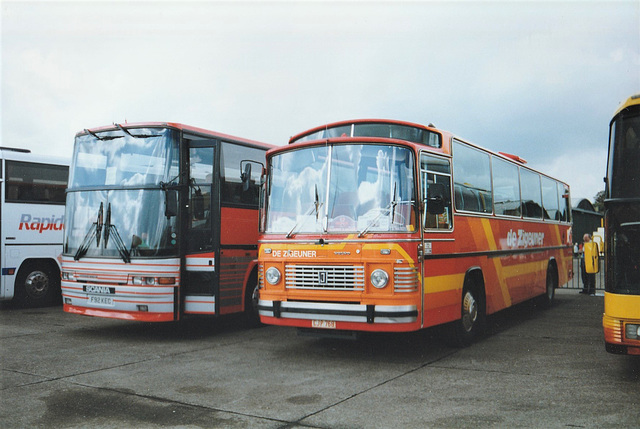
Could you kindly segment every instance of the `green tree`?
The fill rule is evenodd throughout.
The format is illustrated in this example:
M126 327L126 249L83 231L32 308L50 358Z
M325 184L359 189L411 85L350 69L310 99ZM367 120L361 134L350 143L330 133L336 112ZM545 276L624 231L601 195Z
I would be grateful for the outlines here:
M603 190L604 191L600 191L595 195L594 200L594 205L593 203L594 208L597 212L602 213L604 212L604 207L605 191Z

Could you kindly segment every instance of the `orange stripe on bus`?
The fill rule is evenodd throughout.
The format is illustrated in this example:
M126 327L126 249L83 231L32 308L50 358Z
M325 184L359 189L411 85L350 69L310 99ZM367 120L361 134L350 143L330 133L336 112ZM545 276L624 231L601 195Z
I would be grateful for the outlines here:
M500 258L492 258L494 267L496 272L497 279L499 283L504 301L506 306L511 306L512 302L505 276L503 271L503 267ZM481 219L481 223L488 243L489 245L489 249L493 251L498 250L495 241L491 225L488 219Z

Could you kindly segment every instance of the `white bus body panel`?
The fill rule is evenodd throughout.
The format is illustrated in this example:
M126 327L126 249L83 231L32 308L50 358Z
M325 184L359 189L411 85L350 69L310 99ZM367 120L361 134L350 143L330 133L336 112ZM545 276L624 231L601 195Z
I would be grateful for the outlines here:
M63 300L65 305L80 308L134 313L140 311L138 306L145 305L148 313L174 315L174 295L180 284L180 258L133 260L129 263L125 263L120 259L93 258L85 257L77 261L68 256L62 256L62 270L69 275L69 279L63 278L61 284ZM134 276L145 277L173 277L176 282L171 285L135 285L131 283Z
M62 252L65 206L60 204L12 203L5 202L5 183L6 175L5 160L22 162L34 164L45 164L69 166L68 160L62 158L39 156L28 153L0 150L0 158L2 173L0 180L1 189L0 200L0 301L11 300L15 294L14 288L16 279L20 269L25 261L35 259L47 259L55 262L60 267L58 258Z

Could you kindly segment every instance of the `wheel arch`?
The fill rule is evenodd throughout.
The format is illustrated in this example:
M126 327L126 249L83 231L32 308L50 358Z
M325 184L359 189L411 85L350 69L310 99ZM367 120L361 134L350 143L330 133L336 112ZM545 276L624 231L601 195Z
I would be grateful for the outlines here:
M247 298L249 293L253 293L253 286L258 280L258 260L254 258L249 264L246 270L243 282L243 308L246 312L246 306L248 302Z
M480 299L486 313L486 290L484 278L484 275L481 268L477 266L475 266L468 269L465 274L463 285L463 289L470 282L472 288L473 288L477 291Z
M59 261L55 258L39 258L25 258L20 264L16 271L16 277L14 282L17 282L17 280L24 271L32 268L29 268L33 266L40 267L49 268L55 280L60 281L61 267Z

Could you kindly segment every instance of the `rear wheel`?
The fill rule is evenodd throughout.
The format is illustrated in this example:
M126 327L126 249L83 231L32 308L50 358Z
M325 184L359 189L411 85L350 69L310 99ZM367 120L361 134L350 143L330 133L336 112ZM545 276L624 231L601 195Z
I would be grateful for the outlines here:
M16 278L14 297L17 303L26 307L38 307L50 305L56 302L60 297L60 281L56 270L46 263L28 262L21 267Z
M558 286L557 283L558 283L556 271L554 265L550 263L547 270L546 275L546 290L544 295L540 296L539 301L540 305L545 307L549 307L552 303L555 296L555 290Z

